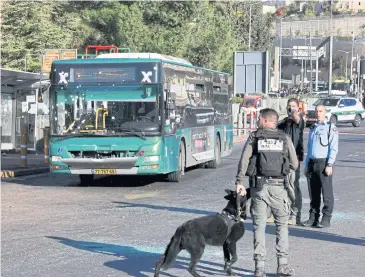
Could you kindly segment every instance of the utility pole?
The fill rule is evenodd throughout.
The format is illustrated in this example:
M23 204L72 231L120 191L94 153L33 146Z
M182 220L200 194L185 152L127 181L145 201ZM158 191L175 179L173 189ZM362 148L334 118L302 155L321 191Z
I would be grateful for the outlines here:
M304 76L304 70L303 65L304 67L303 62L304 64L304 59L302 56L301 63L301 88L300 86L301 90L303 90Z
M304 73L305 75L304 80L307 80L307 57L309 56L308 53L305 55L304 66ZM305 46L307 46L307 37L305 34Z
M332 65L333 47L333 43L332 26L332 1L330 4L330 33L329 50L329 68L328 85L328 92L330 96L332 93Z
M282 25L283 17L281 17L280 22L280 45L279 49L280 47L279 58L279 77L278 88L280 91L281 87L281 75L282 59Z
M313 91L313 82L312 78L313 74L313 70L312 55L312 42L311 31L309 31L310 47L309 46L310 50L310 93L314 92Z
M318 75L319 71L318 73L319 67L319 63L318 59L319 59L318 55L318 51L316 49L316 75L315 79L316 77L315 86L315 90L318 91Z
M354 70L353 64L354 60L354 47L355 35L353 30L352 35L352 45L351 54L350 71L352 83L352 91L354 91L355 85L354 87L355 79L351 76L354 74L352 74Z
M361 96L360 89L360 58L358 54L357 55L357 71L356 69L357 73L357 97L359 100Z

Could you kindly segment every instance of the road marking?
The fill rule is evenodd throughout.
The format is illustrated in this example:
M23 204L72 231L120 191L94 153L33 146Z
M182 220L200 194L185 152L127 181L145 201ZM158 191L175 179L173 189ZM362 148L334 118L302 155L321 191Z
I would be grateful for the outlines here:
M342 135L348 135L361 136L365 136L365 133L358 133L344 132L340 132L337 134ZM303 133L307 134L310 132L306 131Z
M128 199L129 200L139 199L144 198L148 198L156 196L164 192L166 192L166 190L161 190L163 191L157 191L149 192L138 194L124 194L124 198Z

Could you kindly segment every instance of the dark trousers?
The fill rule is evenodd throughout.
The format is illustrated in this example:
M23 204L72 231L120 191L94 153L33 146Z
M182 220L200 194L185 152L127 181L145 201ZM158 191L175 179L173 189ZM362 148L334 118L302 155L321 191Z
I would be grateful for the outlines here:
M313 213L318 220L320 214L321 198L321 194L323 194L323 201L324 205L322 211L323 215L331 217L332 215L334 204L334 199L332 181L332 176L326 176L325 171L327 160L325 159L316 159L314 160L310 159L308 165L308 176L307 174L309 190L311 200L310 205L310 213Z

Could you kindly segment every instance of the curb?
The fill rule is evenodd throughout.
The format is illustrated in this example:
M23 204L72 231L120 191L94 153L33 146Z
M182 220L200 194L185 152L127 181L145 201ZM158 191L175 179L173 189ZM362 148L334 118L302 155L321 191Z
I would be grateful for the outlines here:
M50 171L49 167L39 167L41 168L27 169L8 170L2 170L1 173L1 178L10 178L14 177L30 175L37 174L46 173Z

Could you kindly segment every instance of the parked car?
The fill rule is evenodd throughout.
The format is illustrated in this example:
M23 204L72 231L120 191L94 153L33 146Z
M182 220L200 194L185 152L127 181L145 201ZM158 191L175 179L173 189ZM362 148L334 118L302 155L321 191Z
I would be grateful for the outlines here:
M326 107L327 113L326 119L330 122L334 124L341 123L352 123L353 127L358 127L361 125L361 121L365 119L365 110L362 105L362 104L358 99L351 97L344 97L332 96L318 99L313 105L314 107L318 105L323 105ZM306 125L310 126L316 121L315 117L315 113L314 109L308 110Z

